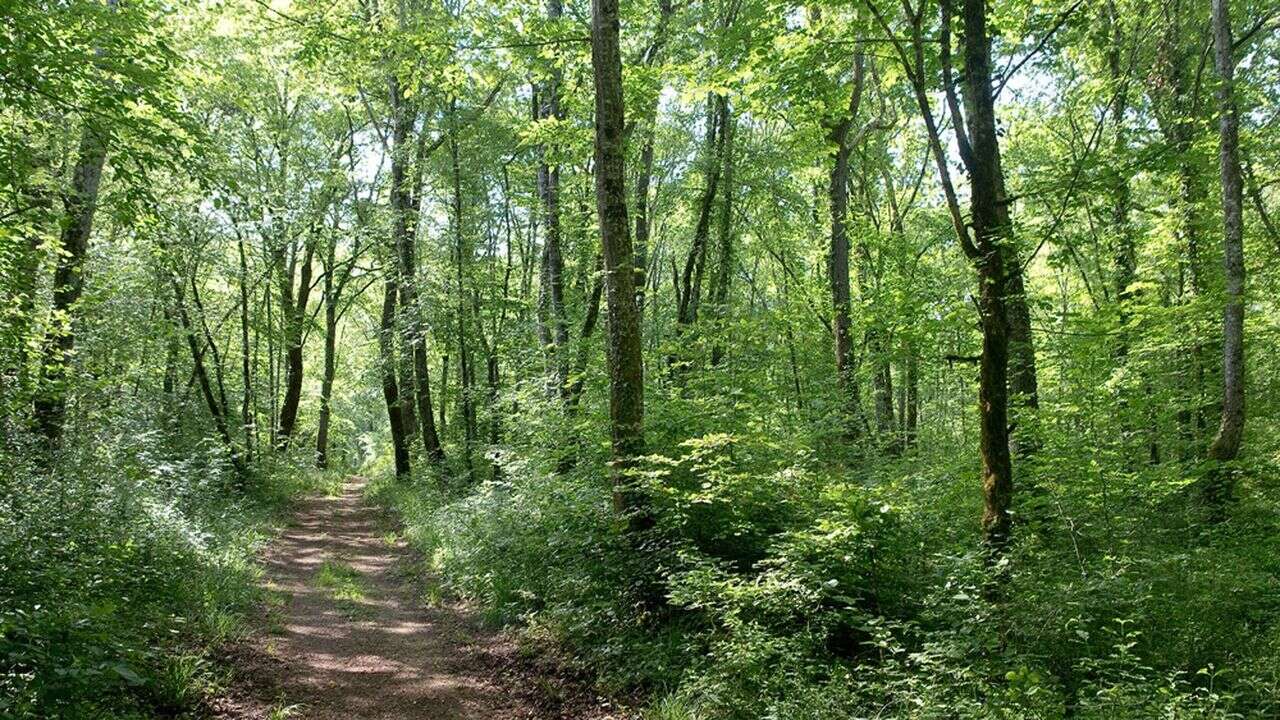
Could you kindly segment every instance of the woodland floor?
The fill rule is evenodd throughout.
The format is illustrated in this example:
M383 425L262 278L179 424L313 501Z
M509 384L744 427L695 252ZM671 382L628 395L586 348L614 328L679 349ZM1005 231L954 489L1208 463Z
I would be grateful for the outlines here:
M430 720L589 718L600 720L626 717L585 691L582 682L564 676L553 664L528 657L509 638L484 628L466 607L430 597L421 559L400 538L394 517L363 498L363 480L352 477L337 496L311 498L300 503L295 518L263 556L267 601L253 635L225 652L235 674L229 690L213 702L213 716L224 719L292 717L322 720Z

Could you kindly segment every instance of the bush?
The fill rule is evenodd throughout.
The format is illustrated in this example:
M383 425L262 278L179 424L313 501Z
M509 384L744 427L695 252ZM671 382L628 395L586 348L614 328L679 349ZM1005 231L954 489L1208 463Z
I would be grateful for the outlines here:
M269 523L283 500L301 487L288 467L264 470L247 494L238 490L226 467L206 454L188 458L167 451L159 436L142 434L105 452L83 451L50 475L19 464L7 465L0 485L0 713L5 718L87 718L174 715L190 709L216 683L217 674L204 657L207 650L239 631L243 614L258 592L252 555L268 536Z

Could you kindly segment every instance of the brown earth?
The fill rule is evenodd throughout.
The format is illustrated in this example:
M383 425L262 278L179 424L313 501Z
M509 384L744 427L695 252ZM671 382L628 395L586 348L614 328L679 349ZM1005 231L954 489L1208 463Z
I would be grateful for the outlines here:
M509 638L483 628L465 607L425 596L431 581L422 572L421 559L398 537L394 518L363 498L363 480L352 478L339 496L310 498L299 506L295 519L263 556L268 597L259 633L226 651L235 675L229 691L212 703L215 717L226 719L291 717L321 720L509 720L532 718L623 718L623 714L586 691L584 685L550 669L546 662L529 662Z

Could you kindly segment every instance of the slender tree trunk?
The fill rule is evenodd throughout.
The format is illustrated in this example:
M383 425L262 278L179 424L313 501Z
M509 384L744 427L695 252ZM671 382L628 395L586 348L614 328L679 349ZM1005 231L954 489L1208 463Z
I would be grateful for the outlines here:
M736 119L732 116L726 100L724 119L724 137L722 150L723 162L722 179L723 189L719 220L717 250L717 269L711 292L711 302L719 333L723 336L728 314L728 301L736 260L734 250L735 235L733 221L735 185L734 147L736 132ZM725 353L722 339L718 338L711 352L711 366L718 366Z
M918 436L919 406L919 384L918 359L913 348L909 347L906 368L906 388L903 443L906 450L911 450L916 447Z
M721 157L724 145L723 129L727 122L728 105L726 96L721 95L708 96L707 117L703 159L705 185L700 199L694 235L680 280L679 302L677 312L677 333L696 322L700 306L712 212L715 204L722 167Z
M449 360L450 356L447 352L442 357L441 384L438 427L439 433L443 436L446 432L447 411L448 401Z
M278 427L279 407L278 403L279 393L279 365L275 342L276 331L272 308L273 304L271 300L269 287L264 287L263 298L263 305L266 309L267 321L267 336L268 394L270 399L269 418L269 442L272 447L276 447L276 436Z
M548 385L552 394L565 399L568 391L568 326L564 296L564 264L561 243L560 202L560 166L550 161L546 146L539 146L538 189L543 211L544 241L542 257L542 282L539 292L539 315L545 334L549 337ZM540 104L534 108L540 119L563 120L560 105L560 91L561 73L558 66L554 66L550 77L539 93ZM547 21L555 24L563 15L562 0L545 0Z
M1240 450L1245 419L1244 362L1243 336L1245 273L1243 254L1242 179L1239 158L1238 118L1234 95L1234 59L1229 0L1212 0L1215 67L1219 76L1217 92L1219 119L1219 155L1223 202L1224 242L1224 267L1226 282L1226 301L1223 318L1223 396L1219 429L1209 449L1209 458L1221 464L1236 459ZM1205 488L1209 503L1219 506L1229 500L1233 491L1230 472L1217 467Z
M244 238L237 234L237 245L239 264L241 358L242 391L241 414L242 431L244 435L246 463L253 464L253 444L254 432L252 411L253 403L253 377L251 363L250 327L249 318L249 293L248 268Z
M315 247L314 238L308 238L305 245L296 294L293 287L294 281L293 263L280 263L280 306L285 346L285 392L281 405L276 448L282 451L288 448L295 428L300 405L303 376L303 348L304 326L310 289ZM284 261L282 249L279 260Z
M53 315L61 325L52 328L45 338L42 363L46 373L34 404L36 422L51 451L60 447L64 430L68 368L75 343L75 319L74 306L82 295L84 287L83 269L96 208L106 153L105 145L93 130L86 127L82 132L77 161L73 174L71 188L64 198L65 222L60 239L60 247L53 285Z
M635 254L634 263L635 267L636 303L639 312L643 315L645 304L645 291L648 280L647 276L649 245L649 211L648 204L654 160L654 141L655 129L651 124L645 128L644 139L640 157L640 167L636 180L634 197L635 205Z
M875 332L869 348L875 359L875 372L873 378L873 390L878 440L890 454L897 454L901 448L895 424L893 403L894 395L892 377L892 367L880 337L880 332Z
M177 279L173 277L172 284L178 319L192 357L195 376L219 436L227 450L234 471L238 479L243 483L247 475L247 468L239 451L236 446L228 424L225 395L219 400L204 361L204 354L200 347L196 329L184 302L182 288ZM212 345L210 340L210 350L217 351Z
M615 511L627 516L631 531L642 531L652 526L653 521L643 496L636 490L626 472L644 452L644 387L641 331L636 303L634 261L626 208L624 115L618 9L618 0L592 0L591 34L593 79L595 94L595 158L597 214L599 218L605 269L606 302L609 322L608 361L610 376L610 422L612 441L612 464L613 500Z
M336 373L336 343L337 339L338 299L332 274L336 272L335 241L331 241L329 247L323 288L325 321L324 363L316 441L316 464L319 469L329 468L329 433L332 409L331 407L333 387Z
M864 84L864 55L859 47L855 55L853 87L847 114L830 126L828 138L834 145L828 191L831 231L828 261L828 273L833 309L834 350L837 380L843 403L843 429L848 438L856 445L861 444L866 435L866 420L862 410L858 374L858 360L853 341L850 284L850 247L847 234L849 169L849 132L858 113Z
M411 475L410 454L400 406L401 401L396 376L396 334L395 330L396 304L398 285L393 273L388 273L384 287L384 294L380 325L379 342L383 396L386 405L393 448L396 474L398 478L407 478Z
M393 212L393 237L398 262L400 315L403 319L405 364L401 367L402 379L400 393L412 396L401 401L402 429L411 436L414 429L420 430L427 458L438 467L444 464L445 456L436 428L431 396L425 330L417 300L415 235L416 223L411 191L406 180L410 146L409 139L415 116L409 107L398 79L393 75L389 80L393 117L391 160L391 200Z
M465 259L470 250L465 247L464 216L462 199L461 176L456 120L456 107L451 105L450 144L453 192L452 205L453 216L456 292L455 315L459 352L460 398L464 427L464 461L469 475L473 475L473 455L477 434L476 416L474 405L474 371L465 326Z
M983 464L984 511L982 521L984 541L993 559L1004 554L1012 527L1013 478L1009 444L1008 393L1026 390L1011 384L1009 375L1011 330L1006 297L1021 294L1021 274L1008 266L1019 262L1005 244L1010 228L992 96L991 44L987 33L985 0L964 0L963 10L965 75L964 80L964 102L971 148L970 156L971 192L970 206L974 240L978 254L975 260L979 277L979 299L983 339L979 373L980 447Z

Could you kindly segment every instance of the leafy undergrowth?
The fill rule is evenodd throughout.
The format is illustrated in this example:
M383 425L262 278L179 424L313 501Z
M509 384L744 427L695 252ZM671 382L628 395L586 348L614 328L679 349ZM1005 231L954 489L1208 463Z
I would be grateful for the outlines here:
M8 464L0 478L0 695L0 718L125 718L180 717L196 712L202 700L222 683L225 673L209 658L211 649L241 633L243 616L260 594L253 555L268 537L289 497L315 489L313 474L283 462L262 468L242 487L210 450L209 456L175 453L154 435L143 435L70 457L52 475L21 463Z
M782 447L769 439L710 434L674 443L675 451L647 458L637 475L659 520L639 550L621 538L602 464L586 463L566 475L549 471L555 458L508 457L499 482L442 489L434 480L377 480L369 491L402 514L408 540L422 550L445 590L477 601L492 622L517 627L524 637L566 648L606 692L647 694L649 720L893 718L1116 718L1274 718L1280 707L1280 526L1262 481L1273 469L1259 466L1243 483L1230 521L1217 527L1198 520L1182 479L1169 467L1110 474L1104 495L1088 477L1087 447L1044 447L1037 491L1024 496L1018 542L999 568L989 570L975 544L979 497L971 484L977 470L947 454L900 458L858 471L813 463L801 446ZM1001 578L992 601L992 573Z

